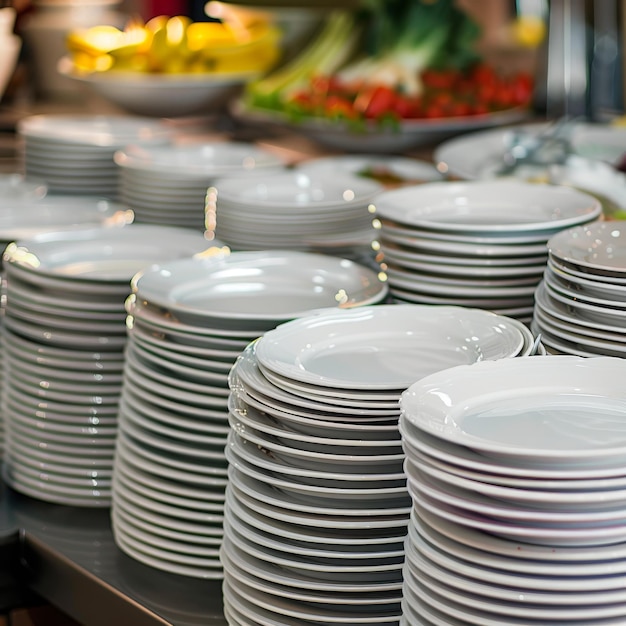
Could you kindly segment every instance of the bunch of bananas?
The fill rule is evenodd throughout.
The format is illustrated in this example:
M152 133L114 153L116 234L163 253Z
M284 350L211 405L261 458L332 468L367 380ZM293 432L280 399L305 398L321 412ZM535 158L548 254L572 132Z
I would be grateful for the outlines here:
M281 32L270 20L262 16L244 21L225 21L195 22L184 16L157 16L144 23L130 22L123 30L113 26L103 25L72 31L67 35L66 44L75 71L83 73L113 71L172 74L265 72L274 66L280 57Z

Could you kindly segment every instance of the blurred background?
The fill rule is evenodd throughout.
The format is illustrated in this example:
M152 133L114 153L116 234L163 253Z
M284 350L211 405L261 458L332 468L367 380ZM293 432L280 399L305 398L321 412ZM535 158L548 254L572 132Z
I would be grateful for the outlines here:
M623 3L613 0L460 0L459 4L479 22L483 29L482 51L500 65L519 65L532 71L536 77L536 110L554 116L566 113L596 118L622 112L624 100ZM55 70L58 59L66 53L65 38L70 30L100 24L124 25L131 17L145 21L159 15L184 15L195 21L209 20L203 0L4 0L3 4L14 8L17 14L14 30L22 39L19 61L9 80L1 103L7 106L15 103L70 101L81 91L80 86ZM358 7L358 0L247 0L236 4L270 11L283 31L287 58L320 26L329 7Z

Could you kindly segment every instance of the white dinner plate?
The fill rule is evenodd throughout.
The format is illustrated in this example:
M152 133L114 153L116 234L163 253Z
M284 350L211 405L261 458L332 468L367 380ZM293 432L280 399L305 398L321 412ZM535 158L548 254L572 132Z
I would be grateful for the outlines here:
M626 229L620 221L605 221L579 226L573 229L569 229L555 235L548 241L548 249L551 256L566 262L584 268L592 275L596 273L616 276L623 279L626 275Z
M183 258L206 250L214 244L207 241L202 233L189 229L149 225L129 224L111 228L89 229L61 232L44 233L28 239L17 241L5 251L5 262L17 264L30 274L105 282L128 282L138 270L167 258Z
M479 178L488 170L502 165L503 156L515 134L521 131L525 133L537 134L549 127L545 124L523 124L525 125L485 130L446 140L436 148L434 158L440 169L449 175L469 180ZM624 128L607 124L577 122L572 128L571 140L575 153L580 156L615 164L623 154L623 147L626 142L626 133Z
M167 180L180 181L195 177L204 177L209 185L210 177L223 176L236 177L247 174L253 174L257 170L265 174L269 168L278 169L284 167L284 163L276 154L250 143L226 141L202 142L178 143L174 142L163 145L129 145L119 150L115 155L114 160L119 167L129 171L128 176L138 174L156 181Z
M621 377L626 374L626 361L612 357L590 359L565 356L545 358L522 358L483 362L461 366L431 375L413 384L401 397L401 420L407 420L421 430L443 440L475 450L501 461L503 465L524 463L529 465L538 464L559 468L585 465L590 468L617 465L626 448L626 432L620 416L626 406L626 398L622 393Z
M507 326L506 320L486 311L439 307L400 305L382 305L344 311L328 311L283 324L260 338L256 347L258 362L281 375L312 384L357 389L403 389L432 371L484 359L497 359L517 355L523 346L523 337L517 328Z
M101 149L115 149L134 143L164 143L171 134L171 129L164 121L127 115L80 115L42 114L25 117L19 121L17 129L19 135L38 143L53 143L69 148L84 146Z
M511 233L555 230L581 224L600 217L602 210L600 202L593 196L565 186L545 185L505 179L481 182L440 182L385 191L375 199L376 215L416 228L457 233Z
M264 252L240 252L203 258L185 259L153 266L140 273L133 281L133 287L138 297L153 305L169 311L183 323L200 324L207 319L237 319L242 318L284 320L300 316L313 309L329 307L351 307L378 303L386 296L388 288L372 270L346 259L338 259L325 255L300 252L268 251Z

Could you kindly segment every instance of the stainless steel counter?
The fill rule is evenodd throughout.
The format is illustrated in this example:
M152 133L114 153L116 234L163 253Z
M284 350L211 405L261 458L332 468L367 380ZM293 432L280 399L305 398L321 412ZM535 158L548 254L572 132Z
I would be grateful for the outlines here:
M221 581L196 579L171 574L147 567L125 555L115 544L110 525L108 509L83 509L45 503L23 496L2 485L0 489L0 602L14 602L19 596L34 592L86 626L109 626L116 623L137 626L167 625L178 626L221 626L226 624L222 611Z

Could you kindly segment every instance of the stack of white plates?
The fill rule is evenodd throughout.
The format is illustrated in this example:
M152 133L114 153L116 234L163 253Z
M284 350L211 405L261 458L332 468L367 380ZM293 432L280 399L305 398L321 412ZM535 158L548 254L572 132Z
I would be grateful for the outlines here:
M47 196L45 186L17 175L9 175L0 181L0 245L4 249L9 243L51 230L91 227L132 221L132 215L121 205L107 200L88 197L64 196L65 195ZM0 412L0 458L4 444L4 420L2 416L3 408ZM0 348L0 381L4 380L3 352Z
M432 304L442 304L484 308L528 322L532 316L535 289L542 278L547 259L547 240L560 230L599 219L602 205L594 197L571 188L529 183L512 180L495 180L485 182L452 183L446 182L412 186L384 192L376 201L375 225L379 230L376 245L382 267L387 274L393 298L398 301Z
M118 444L114 470L113 501L113 530L119 547L138 560L160 569L201 578L222 578L218 549L223 535L223 514L227 476L227 462L224 450L229 429L228 421L229 371L243 350L251 342L276 325L322 307L357 307L379 303L387 294L386 284L379 281L375 272L349 261L318 254L284 251L222 253L156 265L140 273L133 282L133 296L128 305L130 327L120 408Z
M542 334L546 348L551 352L585 356L607 355L626 357L626 227L619 221L606 221L568 229L554 236L548 241L549 258L542 283L536 292L533 327Z
M412 305L383 305L345 311L324 311L282 324L247 347L231 371L230 420L231 432L226 453L229 469L222 554L225 575L224 598L226 611L236 625L245 614L247 623L295 624L297 620L331 623L398 623L400 608L404 539L410 509L398 423L400 395L413 381L443 368L484 359L503 359L529 353L533 340L520 322L480 310Z
M113 159L114 152L128 144L161 144L168 140L171 131L163 121L126 116L41 114L27 117L18 122L17 131L20 142L22 169L26 176L44 181L50 192L72 194L93 195L117 198L118 182L118 169Z
M283 169L284 163L276 155L253 144L223 141L198 143L172 143L161 146L130 146L117 152L114 159L119 168L120 181L119 198L136 212L136 222L173 225L205 229L205 201L208 187L219 177L227 176L237 179L239 186L242 178Z
M551 624L619 625L626 621L626 480L623 460L626 453L626 433L624 426L626 360L613 357L587 358L561 355L529 359L509 359L452 368L415 382L401 397L400 429L406 454L407 483L413 504L406 544L403 597L404 624L529 626Z
M110 504L113 455L126 340L125 301L130 291L130 279L140 269L162 259L184 257L208 248L202 234L190 230L130 224L122 226L50 232L11 243L3 256L6 279L3 307L4 398L3 403L6 431L4 475L8 484L18 491L43 500L79 506L106 506Z
M369 211L372 202L384 188L380 183L337 170L331 177L327 174L309 174L294 170L250 180L245 186L238 179L223 179L216 182L207 195L207 221L215 224L215 235L236 250L288 249L334 253L339 256L351 256L354 250L371 249L374 232Z

